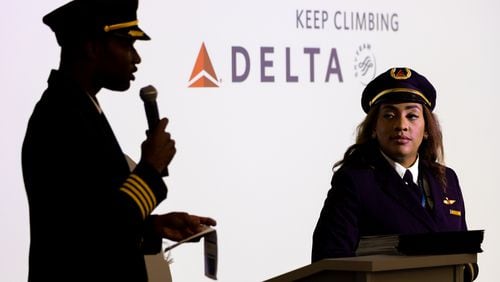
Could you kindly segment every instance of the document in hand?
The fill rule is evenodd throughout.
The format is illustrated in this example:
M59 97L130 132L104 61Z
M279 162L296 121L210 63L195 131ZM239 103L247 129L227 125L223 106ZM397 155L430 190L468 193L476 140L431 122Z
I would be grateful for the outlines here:
M358 247L356 251L356 255L389 254L416 255L429 255L448 254L471 253L478 253L482 252L481 246L484 236L484 230L472 230L470 231L460 231L438 232L411 234L399 234L361 237Z
M205 263L204 267L206 276L212 279L217 280L218 251L217 242L217 234L215 228L208 227L200 232L191 236L172 245L164 249L165 253L182 244L187 242L191 242L196 241L199 239L204 238L204 259Z

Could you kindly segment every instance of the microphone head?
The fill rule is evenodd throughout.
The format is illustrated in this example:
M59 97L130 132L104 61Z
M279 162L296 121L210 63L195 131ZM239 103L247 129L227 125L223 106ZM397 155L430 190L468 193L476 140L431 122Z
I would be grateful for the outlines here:
M153 102L156 100L157 96L157 90L151 85L141 88L140 92L140 96L143 101L146 102Z

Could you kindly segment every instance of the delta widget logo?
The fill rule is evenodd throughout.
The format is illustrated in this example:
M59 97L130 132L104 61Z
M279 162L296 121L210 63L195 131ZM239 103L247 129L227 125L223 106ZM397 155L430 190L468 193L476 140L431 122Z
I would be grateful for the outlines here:
M189 81L189 88L195 88L218 87L218 79L209 56L204 42L202 44L193 68Z
M376 62L375 57L371 49L372 49L370 44L363 44L358 47L356 51L356 55L354 61L354 74L356 78L360 81L362 85L366 86L375 76L376 72Z
M343 74L338 52L336 47L323 48L319 47L291 47L261 46L258 52L252 54L244 46L231 46L230 62L231 68L231 83L243 83L249 76L252 62L258 66L253 69L260 73L257 77L257 82L264 83L274 83L278 77L284 83L317 83L317 76L326 83L334 82L343 83ZM216 88L220 87L221 82L216 73L204 42L202 42L188 84L190 88ZM365 43L356 48L354 62L354 77L362 84L366 86L376 75L376 62L371 45ZM309 65L297 67L295 63L295 57L304 56ZM275 56L279 53L283 53L284 57ZM318 63L323 61L326 65ZM269 73L274 70L274 74ZM280 70L284 73L279 74Z

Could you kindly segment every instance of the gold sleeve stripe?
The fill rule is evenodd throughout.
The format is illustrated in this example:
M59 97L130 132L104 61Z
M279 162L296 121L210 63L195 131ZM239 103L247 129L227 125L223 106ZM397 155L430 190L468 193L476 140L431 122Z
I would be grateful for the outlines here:
M141 212L143 220L144 219L146 218L146 213L143 208L139 200L134 194L126 189L126 188L123 187L119 189L124 192L130 196L137 204Z
M144 192L140 184L135 181L134 179L130 178L128 178L124 185L129 185L134 187L137 191L139 195L143 201L144 204L148 206L148 210L151 211L155 208L154 207L152 200L146 192Z
M156 207L157 203L156 197L155 196L148 184L144 182L140 177L135 174L131 174L130 177L134 179L144 187L144 191L146 191L150 196L153 202L154 207Z
M129 191L135 195L141 203L141 205L146 212L147 213L149 214L152 209L153 208L150 208L146 200L143 196L142 194L137 187L135 187L129 183L126 182L122 185L124 186L123 188Z
M472 264L473 263L468 263L467 266L469 268L471 275L471 280L474 280L476 277L475 269L474 268Z

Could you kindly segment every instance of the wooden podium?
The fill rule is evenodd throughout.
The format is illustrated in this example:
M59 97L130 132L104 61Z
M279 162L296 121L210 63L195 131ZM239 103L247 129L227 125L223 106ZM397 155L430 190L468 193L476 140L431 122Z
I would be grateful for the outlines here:
M324 282L328 281L341 282L450 282L463 282L463 265L469 263L477 263L477 254L452 254L450 255L416 256L382 255L375 255L345 258L327 259L321 260L311 264L267 280L266 282L286 282L290 281L305 282Z

